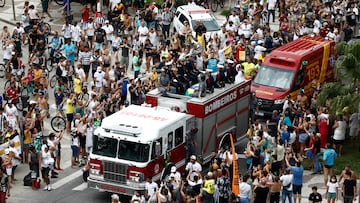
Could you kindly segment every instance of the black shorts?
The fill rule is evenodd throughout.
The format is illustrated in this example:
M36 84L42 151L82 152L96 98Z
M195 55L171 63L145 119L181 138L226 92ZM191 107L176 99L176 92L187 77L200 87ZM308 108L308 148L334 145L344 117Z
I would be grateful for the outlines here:
M85 73L89 73L90 67L90 65L82 65L83 69Z
M61 77L61 80L64 81L62 82L66 84L68 81L67 77Z
M329 169L333 168L333 165L324 165L325 168Z
M82 148L85 147L86 141L86 136L79 135L80 148L81 146Z
M116 47L112 47L113 52L117 52L119 49Z
M87 36L88 40L91 41L93 40L93 36Z
M72 122L73 120L74 116L71 112L71 114L66 114L67 120L68 122Z
M339 140L333 139L333 144L338 145L343 145L345 141L346 140Z
M294 185L293 183L293 193L294 195L299 194L301 195L302 185Z
M41 169L41 173L43 178L48 177L49 177L50 168L48 167L42 167Z

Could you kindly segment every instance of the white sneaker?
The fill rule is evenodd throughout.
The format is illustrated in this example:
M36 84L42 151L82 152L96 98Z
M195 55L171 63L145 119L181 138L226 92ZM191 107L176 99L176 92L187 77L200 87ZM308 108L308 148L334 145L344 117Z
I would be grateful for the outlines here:
M51 185L49 183L47 190L50 191L52 190Z
M46 185L44 189L44 190L48 190L48 185Z

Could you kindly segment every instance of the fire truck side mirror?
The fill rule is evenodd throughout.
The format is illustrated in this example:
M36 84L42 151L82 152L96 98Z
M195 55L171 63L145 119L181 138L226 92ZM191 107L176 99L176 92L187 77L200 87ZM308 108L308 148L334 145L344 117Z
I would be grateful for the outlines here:
M157 159L161 154L161 146L160 142L156 142L155 145L155 155Z

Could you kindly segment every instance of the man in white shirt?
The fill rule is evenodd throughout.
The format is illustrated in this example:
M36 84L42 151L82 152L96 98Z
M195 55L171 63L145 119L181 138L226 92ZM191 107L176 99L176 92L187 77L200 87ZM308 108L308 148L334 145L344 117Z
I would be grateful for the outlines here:
M286 200L286 198L287 196L290 202L292 201L292 188L293 174L291 174L290 169L286 169L285 172L285 174L280 177L280 181L282 182L283 189L282 187L282 202L285 202Z
M9 125L9 126L16 127L18 122L18 112L15 106L15 105L12 104L12 102L10 102L6 105L5 106L5 112L8 119Z
M112 43L114 30L113 26L109 24L109 20L107 20L106 19L105 24L102 28L104 30L105 30L107 42L110 44Z
M158 190L158 186L157 183L152 180L152 177L148 176L150 177L147 177L145 185L145 190L147 190L148 194L150 197Z
M75 68L75 73L78 74L81 81L88 81L84 79L87 77L86 76L84 71L81 65L79 63L76 69Z
M239 28L238 33L241 37L242 33L248 41L249 40L252 34L252 27L251 23L248 22L248 20L244 20L242 24L241 24Z
M137 31L138 31L139 36L139 40L140 40L142 44L145 44L145 42L148 36L149 31L147 27L146 28L145 24L143 20L141 23L141 26L139 26Z
M275 21L275 9L277 1L278 0L268 0L268 23L270 20L270 15L272 15L273 19L273 24Z
M232 21L236 27L237 29L240 25L240 20L238 14L237 16L234 10L230 13L233 14L229 16L229 21Z
M70 22L66 21L62 28L63 35L64 37L64 41L67 41L69 38L71 41L72 33L72 25L68 23Z
M262 45L264 45L264 41L262 40L258 40L258 45L255 46L254 50L255 54L254 58L257 59L262 56L262 53L266 51L266 48Z
M195 155L191 155L190 158L190 162L188 162L188 164L186 166L185 170L189 173L193 172L193 171L197 172L201 172L202 170L202 166L196 161L196 157Z
M103 81L105 77L105 72L103 72L101 67L99 67L101 66L97 67L97 70L94 75L94 82L96 87L98 91L100 91L102 87Z

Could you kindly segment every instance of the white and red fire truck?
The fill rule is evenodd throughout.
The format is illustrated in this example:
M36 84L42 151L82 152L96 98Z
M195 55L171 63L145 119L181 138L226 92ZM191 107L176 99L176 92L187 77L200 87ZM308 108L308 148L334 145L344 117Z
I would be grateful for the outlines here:
M102 191L106 191L129 195L133 195L135 191L144 191L145 177L152 176L154 181L160 181L163 173L168 170L170 165L175 165L179 171L184 171L187 146L187 133L193 129L198 129L194 140L196 144L195 151L202 163L209 162L211 152L217 150L225 141L229 147L229 134L233 135L236 140L247 131L248 123L250 92L250 80L235 84L229 84L224 88L218 89L202 98L194 98L186 96L170 94L166 97L162 96L158 90L153 90L146 95L146 102L150 107L132 105L102 120L101 127L95 130L93 141L93 149L89 156L90 166L90 173L88 179L88 187Z

